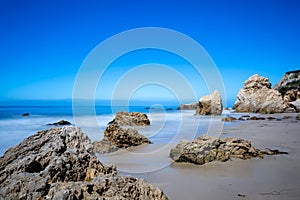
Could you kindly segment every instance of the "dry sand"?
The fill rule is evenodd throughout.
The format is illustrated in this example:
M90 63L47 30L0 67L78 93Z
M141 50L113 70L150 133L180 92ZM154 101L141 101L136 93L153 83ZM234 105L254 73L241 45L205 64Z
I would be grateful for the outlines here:
M260 149L268 148L277 149L288 152L288 155L279 155L267 156L263 159L259 158L255 158L248 160L233 159L227 162L213 162L201 166L185 163L174 163L164 153L160 152L149 157L153 162L150 168L157 167L157 170L153 170L145 173L132 173L120 172L124 174L146 179L149 182L161 188L167 194L170 199L178 200L185 199L202 199L206 200L229 199L300 199L300 121L295 119L296 114L277 114L272 116L277 118L281 118L286 115L292 116L292 118L279 121L273 120L246 121L240 122L230 122L224 127L222 137L236 137L251 140L254 146ZM105 156L99 156L100 160L109 163L115 163L119 169L125 166L134 169L138 165L144 165L141 161L124 152ZM156 145L141 148L156 148ZM113 160L118 160L118 162L110 162ZM160 168L163 162L164 168Z

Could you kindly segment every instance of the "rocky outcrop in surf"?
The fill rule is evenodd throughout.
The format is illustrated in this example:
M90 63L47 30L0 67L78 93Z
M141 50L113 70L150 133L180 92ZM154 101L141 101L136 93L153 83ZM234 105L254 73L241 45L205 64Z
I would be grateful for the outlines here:
M221 115L222 113L223 108L221 96L219 92L217 91L215 91L210 94L211 95L201 97L197 105L196 114L203 115Z
M133 127L124 127L127 126L145 126L151 124L146 114L135 112L131 113L127 112L118 112L115 117L114 120L109 123L109 125L104 132L104 136L103 140L99 141L94 141L93 144L94 151L98 153L108 153L116 151L120 149L125 149L131 147L138 146L144 144L150 144L151 142L149 139L139 133L137 129Z

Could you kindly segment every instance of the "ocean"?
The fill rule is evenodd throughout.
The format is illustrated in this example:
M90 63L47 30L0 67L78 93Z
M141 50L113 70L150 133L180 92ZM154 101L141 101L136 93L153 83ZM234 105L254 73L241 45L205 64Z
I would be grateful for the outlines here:
M118 111L142 112L148 115L151 123L150 127L137 127L141 134L145 135L147 137L155 144L165 144L178 142L182 139L186 139L190 140L198 136L207 132L209 128L215 127L217 126L211 126L211 122L220 122L221 117L199 116L195 116L193 111L184 111L176 110L176 106L159 107L151 109L145 106L114 107L113 109L109 106L96 106L95 111L96 115L92 115L81 111L79 115L73 116L73 111L71 106L0 106L0 156L2 156L8 148L15 146L27 137L36 133L37 131L42 130L49 129L57 126L50 126L46 124L57 122L61 120L67 120L74 126L79 126L89 137L93 141L103 139L103 133L108 123L114 118L114 114ZM85 107L80 107L79 111L90 110ZM29 113L29 116L21 116L25 113ZM223 125L222 123L216 127Z

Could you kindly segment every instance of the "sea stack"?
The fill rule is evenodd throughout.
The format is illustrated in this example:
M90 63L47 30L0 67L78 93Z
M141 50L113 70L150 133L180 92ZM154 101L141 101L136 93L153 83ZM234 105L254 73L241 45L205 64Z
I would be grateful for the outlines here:
M222 113L223 108L221 96L219 92L217 91L215 91L210 94L211 95L201 97L197 105L196 114L203 115L221 115Z
M235 100L234 108L236 112L243 112L266 113L273 113L292 112L296 110L290 108L283 100L282 95L276 90L271 88L271 84L268 78L263 77L256 74L248 78L244 83L244 87L239 91L236 101Z

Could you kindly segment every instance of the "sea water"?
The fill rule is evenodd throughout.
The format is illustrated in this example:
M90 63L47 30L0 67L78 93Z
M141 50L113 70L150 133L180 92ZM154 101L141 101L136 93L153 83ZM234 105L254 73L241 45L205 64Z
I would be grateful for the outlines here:
M74 116L72 106L0 106L0 156L2 156L7 149L16 145L27 137L36 133L37 131L42 130L49 129L57 126L50 126L46 124L57 122L61 120L69 121L74 126L79 126L89 137L92 141L101 140L103 137L103 133L109 122L113 120L114 116L117 111L131 111L142 112L148 115L151 125L147 127L136 127L139 131L139 132L147 137L155 144L162 145L166 145L170 143L176 143L183 139L190 140L198 136L207 132L209 128L215 128L219 126L215 125L211 126L212 122L220 122L222 117L195 116L193 111L184 111L176 110L176 106L170 107L164 107L149 109L149 107L141 106L119 107L112 108L109 106L96 106L94 109L96 114L92 114L83 112ZM90 110L84 107L80 107L81 110ZM21 116L25 113L29 113L29 116ZM220 132L220 128L218 130L214 132Z

